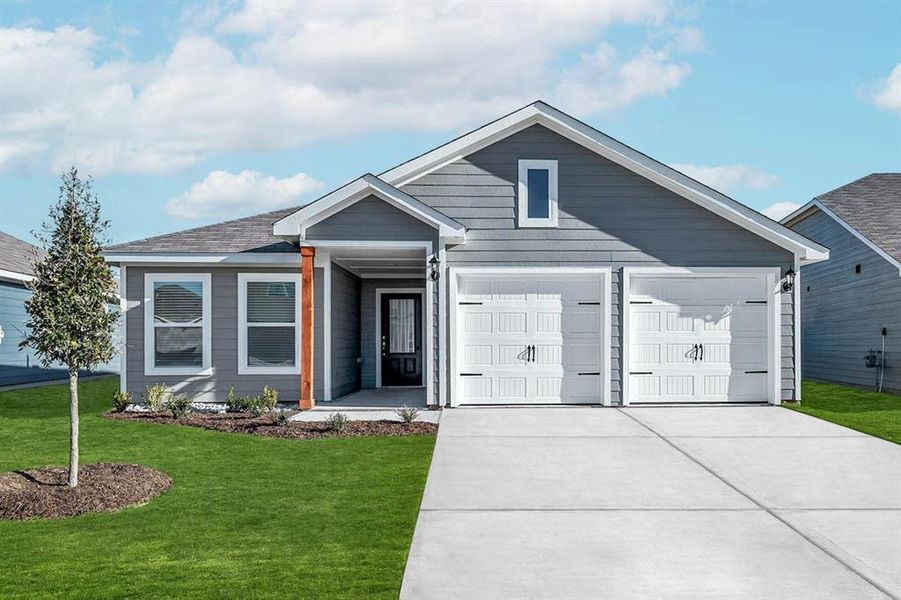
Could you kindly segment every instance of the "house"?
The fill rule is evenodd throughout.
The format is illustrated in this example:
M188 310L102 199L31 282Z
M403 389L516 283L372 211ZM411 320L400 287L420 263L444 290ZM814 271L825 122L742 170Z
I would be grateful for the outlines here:
M26 284L34 278L33 264L45 256L42 250L20 239L0 231L0 387L68 378L68 371L64 367L43 368L31 348L20 349L19 345L27 333L25 303L32 295ZM82 376L118 372L119 359L115 359L109 363L100 366L94 371L83 371Z
M164 382L207 402L222 401L231 386L240 394L257 392L265 384L277 387L285 398L298 398L302 408L332 401L361 388L415 388L424 405L587 403L609 405L667 402L778 402L798 397L796 293L790 281L800 267L829 258L824 247L544 103L538 101L386 171L362 176L309 204L110 247L105 257L121 269L128 341L121 385L137 396L149 383ZM182 301L168 291L173 285L182 288Z
M831 258L826 262L803 267L800 290L802 327L802 369L806 378L870 387L881 387L886 390L901 392L901 173L873 173L815 198L784 219L782 223L799 233L831 249Z

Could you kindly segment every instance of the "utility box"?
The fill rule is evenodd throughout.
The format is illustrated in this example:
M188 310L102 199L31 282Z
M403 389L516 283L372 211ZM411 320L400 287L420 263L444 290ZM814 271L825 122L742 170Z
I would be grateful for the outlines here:
M865 364L867 368L873 368L880 367L882 363L882 352L879 350L868 350L865 356Z

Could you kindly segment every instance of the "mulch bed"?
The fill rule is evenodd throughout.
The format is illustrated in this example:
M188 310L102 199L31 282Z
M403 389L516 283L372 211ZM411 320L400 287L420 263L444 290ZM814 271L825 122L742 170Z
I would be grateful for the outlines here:
M0 473L0 518L23 520L39 517L55 519L71 517L90 512L107 512L145 503L169 489L173 481L168 475L143 465L115 463L96 463L81 466L79 470L79 484L74 488L67 487L68 468L52 467Z
M210 413L198 412L190 413L180 419L175 419L168 413L128 412L109 412L106 416L113 419L131 421L189 426L224 432L249 434L288 439L312 439L375 436L388 437L436 434L438 425L434 423L416 422L406 424L401 422L385 420L367 421L348 421L341 432L332 431L325 422L312 422L290 421L286 426L278 426L271 415L254 417L248 413Z

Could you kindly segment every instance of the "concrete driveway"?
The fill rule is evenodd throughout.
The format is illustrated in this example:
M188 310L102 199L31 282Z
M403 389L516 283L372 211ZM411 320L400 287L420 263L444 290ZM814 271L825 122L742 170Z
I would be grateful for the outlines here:
M844 599L901 597L901 446L778 407L540 408L457 409L444 412L403 583L401 598L653 598Z

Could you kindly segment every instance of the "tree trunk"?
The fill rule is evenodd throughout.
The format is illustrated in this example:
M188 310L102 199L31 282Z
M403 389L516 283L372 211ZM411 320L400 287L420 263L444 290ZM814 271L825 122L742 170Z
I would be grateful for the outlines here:
M76 487L78 484L79 456L79 448L78 444L79 432L78 386L78 373L77 369L71 369L69 373L70 401L70 451L69 464L68 487Z

